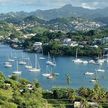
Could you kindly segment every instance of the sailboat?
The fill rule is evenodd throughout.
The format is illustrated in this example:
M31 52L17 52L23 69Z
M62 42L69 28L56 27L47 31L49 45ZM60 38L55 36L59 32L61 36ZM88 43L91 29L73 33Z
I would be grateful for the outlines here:
M97 70L96 68L96 72L100 72L104 73L105 72L104 68L103 70L101 64Z
M12 59L13 54L12 56L12 51L11 54L9 58L8 59L9 62L14 62L16 60Z
M78 49L76 49L76 58L72 61L77 64L83 63L83 62L80 58L79 60L77 54L78 56Z
M85 75L90 75L91 76L95 74L92 72L86 72Z
M12 66L12 64L8 61L5 62L4 65L6 68L11 68ZM9 57L8 57L9 58ZM8 59L7 60L8 60Z
M26 65L26 62L24 60L24 56L22 52L22 60L20 61L19 62L20 65Z
M50 76L49 67L50 66L46 65L46 73L43 73L42 76L46 77Z
M30 69L32 69L32 67L30 59L31 58L27 58L27 65L26 63L25 68Z
M49 65L46 65L46 73L42 74L42 75L48 79L54 79L57 75L58 77L59 73L55 73L53 67Z
M59 73L55 73L53 69L52 68L51 66L51 71L49 76L47 76L47 79L55 79L55 77L59 75Z
M15 71L11 74L21 75L22 72L20 70L19 72L18 61L16 61L16 71Z
M98 80L97 73L97 71L94 75L94 78L93 78L89 81L93 83L96 84Z
M93 60L89 60L89 63L91 64L95 64L97 63Z
M53 57L53 62L52 62L49 52L48 54L48 60L46 62L47 65L56 66L55 59Z
M32 72L40 72L40 68L38 60L37 55L35 55L35 67L30 69L29 71Z
M98 54L98 58L97 62L100 66L101 65L105 62L105 58L104 60L103 55L102 55L101 59Z
M11 62L5 62L5 65L3 65L7 68L11 68L12 66L13 65L9 63Z
M42 50L42 56L39 57L40 60L43 60L47 58L43 57L43 47Z

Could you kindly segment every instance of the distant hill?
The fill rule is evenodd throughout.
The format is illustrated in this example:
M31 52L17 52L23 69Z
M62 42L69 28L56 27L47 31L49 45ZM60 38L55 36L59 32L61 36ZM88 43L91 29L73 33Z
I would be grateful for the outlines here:
M20 24L26 27L23 27L27 30L29 30L29 29L34 31L34 28L35 30L38 26L40 30L41 28L45 30L46 29L51 30L55 30L53 31L58 30L67 32L71 31L75 31L76 30L80 31L84 30L82 31L88 30L86 31L98 28L102 26L102 23L100 26L100 23L90 20L78 17L74 17L60 18L53 19L48 21L40 19L34 16L29 16L27 17L23 19L22 18L22 23L19 23L20 26Z
M60 8L47 10L38 10L33 12L29 12L29 13L21 11L22 12L12 12L5 14L0 14L0 20L7 19L7 18L9 19L13 18L18 19L22 19L27 17L28 16L35 16L41 19L48 20L56 19L57 18L72 17L79 17L93 19L103 17L108 17L108 8L101 9L97 9L93 10L87 9L80 7L73 7L73 6L69 4L67 5L66 5Z
M22 29L22 28L28 31L33 31L35 32L37 28L39 31L52 30L59 30L67 32L69 31L78 30L88 30L95 29L101 27L106 24L107 26L108 24L108 19L107 21L108 15L108 8L92 10L87 9L80 7L74 7L71 5L66 5L62 7L57 9L43 10L39 10L32 12L26 13L28 12L12 12L5 14L0 14L0 20L4 20L6 22L10 24L12 23L13 25L16 24L20 26L18 29Z
M87 9L80 7L73 7L73 6L69 4L70 5L66 5L62 7L57 9L45 10L38 10L34 12L29 13L33 15L34 15L42 19L49 20L57 18L68 17L79 17L93 19L99 17L107 17L108 15L108 10L107 12L108 8L100 9L93 10Z

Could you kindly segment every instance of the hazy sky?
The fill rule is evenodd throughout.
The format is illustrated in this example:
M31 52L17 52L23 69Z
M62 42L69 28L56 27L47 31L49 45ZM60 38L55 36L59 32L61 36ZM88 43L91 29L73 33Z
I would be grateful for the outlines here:
M15 11L29 11L27 12L32 11L39 9L45 9L58 8L66 4L72 4L74 6L79 6L85 8L92 9L101 8L108 7L108 0L0 0L0 14L2 11L2 13L6 12Z

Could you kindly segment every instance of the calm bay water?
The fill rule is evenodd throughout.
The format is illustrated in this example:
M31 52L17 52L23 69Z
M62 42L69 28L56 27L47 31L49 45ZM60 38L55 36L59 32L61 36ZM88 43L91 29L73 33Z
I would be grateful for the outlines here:
M55 58L57 66L56 65L55 69L54 69L56 73L59 73L59 76L56 77L56 79L52 80L47 79L41 75L46 72L46 65L47 56L43 56L46 58L45 60L39 60L40 65L41 69L41 72L36 72L38 73L28 71L23 65L19 65L19 70L23 72L22 73L21 77L25 78L31 81L36 80L38 80L43 88L48 89L49 89L56 86L57 87L65 87L67 86L66 79L66 74L70 72L71 82L70 86L74 88L78 88L83 86L84 87L93 87L94 84L91 82L90 82L92 78L89 76L85 76L84 73L88 71L90 72L94 72L95 74L95 70L99 68L99 65L89 64L83 65L85 64L75 64L71 61L75 58L71 57L57 57ZM7 76L12 74L12 72L16 70L16 64L17 63L13 62L13 67L11 68L5 68L4 66L4 62L6 62L9 56L12 54L13 58L14 56L18 57L18 59L22 57L22 50L17 50L13 49L6 45L0 45L0 71L4 73ZM98 73L99 81L100 83L103 87L108 89L108 64L106 63L105 62L102 66L103 69L105 69L105 73ZM34 65L34 60L35 54L31 53L24 52L24 56L29 57L33 65ZM38 54L38 57L42 56L41 54ZM86 58L84 59L88 60L91 58Z

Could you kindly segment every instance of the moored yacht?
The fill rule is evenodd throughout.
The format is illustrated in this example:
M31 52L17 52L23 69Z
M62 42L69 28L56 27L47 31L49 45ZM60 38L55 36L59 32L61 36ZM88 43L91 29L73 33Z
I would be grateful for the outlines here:
M88 62L89 61L85 60L81 62L84 64L88 64Z
M76 49L76 58L73 60L72 61L77 64L83 63L83 61L82 60L78 58L78 49Z
M5 62L5 65L3 65L7 68L11 68L12 66L13 65L9 62Z
M26 65L26 61L25 61L23 53L22 52L22 57L20 61L19 60L19 65Z
M105 70L103 69L98 69L95 71L100 72L105 72Z
M97 63L93 60L90 60L89 63L91 64L95 64Z
M46 62L47 65L56 66L55 60L54 57L52 62L49 52L48 54L48 60Z
M32 72L40 72L40 68L38 60L37 55L35 55L35 67L30 69L29 71Z
M86 72L85 75L90 75L91 76L95 74L92 72Z
M30 59L31 58L27 58L27 65L26 63L25 68L30 69L32 69L32 67Z
M21 73L23 72L19 71L18 61L16 61L16 71L15 71L11 74L21 75Z

